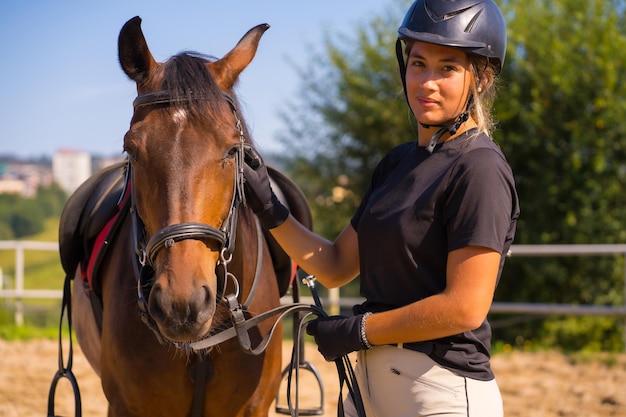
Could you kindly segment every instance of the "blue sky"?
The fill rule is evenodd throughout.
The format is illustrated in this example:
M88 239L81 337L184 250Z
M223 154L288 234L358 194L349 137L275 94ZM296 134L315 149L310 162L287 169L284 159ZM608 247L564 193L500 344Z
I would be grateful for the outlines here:
M279 151L281 146L274 138L283 125L276 115L296 91L299 83L293 64L306 64L310 45L318 51L323 32L347 33L358 24L384 12L394 0L282 0L162 1L158 0L94 1L1 0L0 9L0 155L12 155L23 158L49 156L61 148L79 149L101 156L119 155L122 150L122 139L131 118L135 86L120 69L117 56L117 37L123 24L133 16L140 16L145 37L156 59L162 61L183 50L191 50L220 57L229 51L247 30L260 23L268 23L272 26L263 36L255 59L241 76L237 91L254 138L263 151Z

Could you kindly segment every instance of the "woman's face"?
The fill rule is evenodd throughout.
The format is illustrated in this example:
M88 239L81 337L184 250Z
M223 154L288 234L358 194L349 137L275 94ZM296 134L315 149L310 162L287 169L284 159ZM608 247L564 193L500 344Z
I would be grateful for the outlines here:
M470 62L466 53L458 49L421 42L414 42L407 57L406 82L407 95L409 104L417 120L422 124L433 125L451 122L465 109L472 78L470 68Z

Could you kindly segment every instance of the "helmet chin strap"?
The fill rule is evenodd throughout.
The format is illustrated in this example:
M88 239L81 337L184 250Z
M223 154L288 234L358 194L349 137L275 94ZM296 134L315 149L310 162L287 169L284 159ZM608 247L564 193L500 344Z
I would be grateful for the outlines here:
M420 125L426 128L437 127L441 128L432 136L427 148L428 152L432 154L436 145L441 137L446 133L449 133L451 136L455 134L463 123L465 123L469 118L469 108L473 101L473 95L471 95L467 102L467 104L464 111L457 117L453 123L449 124L440 124L430 125L419 122Z

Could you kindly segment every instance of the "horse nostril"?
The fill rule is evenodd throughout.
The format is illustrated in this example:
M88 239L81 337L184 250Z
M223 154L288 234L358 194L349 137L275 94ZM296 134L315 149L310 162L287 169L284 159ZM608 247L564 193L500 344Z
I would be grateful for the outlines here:
M203 285L195 292L192 298L193 305L195 306L195 311L197 312L196 321L200 323L206 322L210 319L213 314L215 307L215 298L211 290L207 285Z
M153 319L160 322L164 321L167 317L167 313L164 306L168 303L164 300L165 296L161 285L157 284L151 289L148 301L149 308L149 312Z

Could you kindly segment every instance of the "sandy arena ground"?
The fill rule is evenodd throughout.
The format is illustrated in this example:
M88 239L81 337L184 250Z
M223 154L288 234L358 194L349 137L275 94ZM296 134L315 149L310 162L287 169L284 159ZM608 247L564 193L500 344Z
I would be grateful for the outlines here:
M591 417L626 416L626 354L609 356L604 360L574 360L558 353L513 353L495 355L493 365L504 397L505 415L511 417ZM51 381L57 369L58 347L56 341L42 340L23 342L9 342L0 340L0 417L42 417L47 415L48 394ZM97 379L75 343L73 372L79 384L82 400L82 415L86 417L106 417L106 402ZM306 358L313 363L322 376L325 390L325 416L336 416L338 389L336 369L333 363L326 363L316 351L314 346L307 346ZM57 390L55 412L57 416L74 417L74 399L69 383L63 379ZM314 406L319 402L316 389L311 389L312 397L307 398L302 391L300 404ZM284 344L284 363L287 363L292 345ZM271 408L270 417L279 416Z

